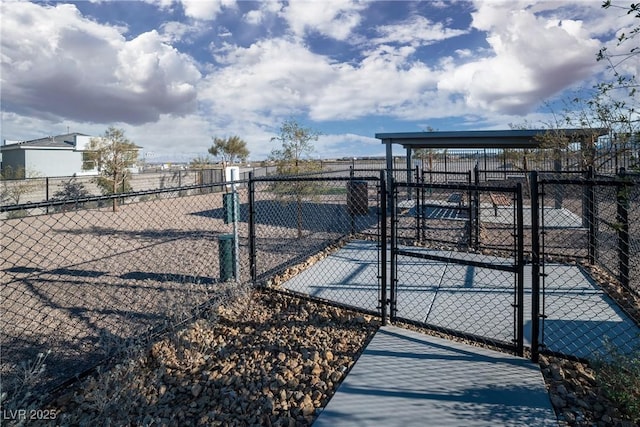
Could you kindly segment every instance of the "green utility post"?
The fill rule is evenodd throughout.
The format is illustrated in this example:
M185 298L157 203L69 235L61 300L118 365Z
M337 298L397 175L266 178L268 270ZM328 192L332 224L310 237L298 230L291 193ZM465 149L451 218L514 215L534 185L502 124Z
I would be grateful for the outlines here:
M219 250L220 281L221 282L226 282L235 278L234 271L234 261L235 257L234 248L234 238L233 234L223 234L218 236Z
M238 281L240 272L238 258L238 229L239 207L239 199L235 183L236 179L233 168L231 171L231 181L232 193L223 194L223 217L225 224L233 224L233 230L232 234L224 234L219 236L220 281L225 282L231 280Z

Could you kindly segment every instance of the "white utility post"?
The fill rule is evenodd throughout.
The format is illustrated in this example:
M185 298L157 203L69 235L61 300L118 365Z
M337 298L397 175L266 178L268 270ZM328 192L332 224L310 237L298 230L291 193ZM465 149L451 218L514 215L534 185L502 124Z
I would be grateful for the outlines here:
M239 202L239 196L236 190L236 185L235 183L236 179L235 174L236 170L232 168L230 171L231 175L232 202L233 218L233 229L234 251L234 278L237 284L240 282L239 249L238 232Z

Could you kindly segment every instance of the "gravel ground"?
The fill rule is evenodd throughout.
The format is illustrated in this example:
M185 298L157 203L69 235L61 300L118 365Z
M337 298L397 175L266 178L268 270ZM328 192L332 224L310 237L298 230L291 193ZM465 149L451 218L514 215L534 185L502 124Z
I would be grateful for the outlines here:
M213 425L263 425L302 426L311 424L329 400L379 326L378 321L366 315L317 303L269 290L260 291L234 290L221 305L206 313L204 317L182 328L173 330L161 339L138 348L130 348L108 367L61 393L43 410L55 415L55 421L39 421L32 425L162 425L166 426ZM584 363L543 355L539 362L560 426L613 426L632 427L637 425L622 413L598 385L595 371ZM460 339L409 325L398 325L453 340Z
M370 316L301 299L272 291L237 291L234 298L222 304L202 318L141 349L129 349L125 358L109 369L86 379L80 384L56 398L45 410L55 413L57 425L152 425L166 426L243 425L302 426L311 424L331 397L377 329L379 323ZM50 425L43 421L33 425Z
M5 389L20 372L20 365L35 360L38 354L52 350L48 360L50 375L40 378L43 388L50 388L90 367L132 338L164 325L191 317L197 307L212 298L224 285L220 283L218 236L232 232L232 225L223 222L222 193L201 194L181 197L169 192L161 197L149 197L146 201L121 205L116 213L108 207L66 212L0 221L2 256L0 260L0 314L2 321L0 372L3 376ZM304 259L342 237L350 230L344 194L325 196L304 205L305 220L302 239L298 238L291 204L276 201L265 185L256 192L257 206L257 274L268 275L295 260ZM247 220L248 216L246 189L240 189L241 219L238 225L241 282L250 281ZM340 229L333 230L337 218L343 220Z

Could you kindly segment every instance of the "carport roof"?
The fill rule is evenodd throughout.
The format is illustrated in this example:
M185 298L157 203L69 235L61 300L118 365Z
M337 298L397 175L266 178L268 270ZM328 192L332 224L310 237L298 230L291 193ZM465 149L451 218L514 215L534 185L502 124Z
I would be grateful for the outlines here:
M463 131L410 132L404 133L376 133L375 137L385 144L401 144L404 148L417 149L424 148L441 149L445 148L468 149L499 148L504 149L523 148L539 148L541 141L535 137L549 132L560 133L576 142L593 139L608 133L606 129L599 128L597 129L559 129L555 130L543 129L511 130Z

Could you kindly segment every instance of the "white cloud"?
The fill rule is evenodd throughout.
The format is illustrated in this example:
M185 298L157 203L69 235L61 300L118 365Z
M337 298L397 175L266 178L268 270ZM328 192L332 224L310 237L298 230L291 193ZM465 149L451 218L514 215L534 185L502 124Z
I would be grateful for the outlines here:
M295 36L302 37L308 32L316 32L328 37L338 40L345 40L350 36L353 29L359 25L361 21L360 13L369 6L366 2L355 0L290 0L288 5L284 7L281 13Z
M285 39L271 39L257 42L246 48L234 46L227 46L227 52L217 59L226 66L215 70L206 78L206 82L200 89L201 96L210 102L215 110L225 114L253 114L286 115L303 108L313 102L318 88L325 86L333 76L333 67L326 57L314 54L301 44Z
M441 23L435 23L422 16L415 15L405 22L377 27L376 30L381 36L370 41L375 44L395 43L408 44L412 46L416 46L426 45L460 35L466 34L468 30L451 29L446 27Z
M383 45L371 50L360 63L338 63L325 56L312 53L308 48L299 42L280 38L260 41L248 47L227 46L224 54L217 57L218 61L225 66L213 71L199 89L200 99L212 107L212 115L243 116L249 121L256 121L266 117L281 117L306 111L313 120L355 119L370 114L396 114L396 108L404 104L419 101L426 90L435 86L438 76L422 63L407 61L415 50L409 46L394 47Z
M243 17L246 22L252 25L258 25L264 22L272 16L280 12L284 6L281 2L277 1L265 1L260 3L260 8L247 12Z
M142 0L147 3L152 4L163 10L173 10L173 5L180 4L186 17L196 20L209 21L215 20L220 13L225 9L236 9L236 0Z
M468 49L458 49L454 51L460 58L466 58L474 56L472 50Z
M179 0L183 7L185 15L188 17L199 20L215 20L216 18L225 8L232 9L236 7L236 0Z
M160 25L159 33L161 33L162 41L168 44L178 42L193 43L198 36L203 32L209 29L207 25L202 21L197 21L189 24L176 21L169 21Z
M159 8L165 10L170 10L172 5L174 4L174 0L143 0L144 2L155 5Z
M335 158L341 158L346 156L351 157L359 157L365 155L369 156L376 155L384 155L384 148L380 140L370 136L364 136L351 133L345 134L336 134L320 135L318 139L314 144L314 151L317 157L328 159Z
M507 123L523 121L517 115L527 113L544 100L591 77L604 64L596 64L594 55L601 43L595 37L613 39L614 32L633 24L599 8L599 4L583 3L588 12L567 11L580 2L480 1L473 17L473 35L484 37L488 46L465 46L452 39L466 30L452 29L420 16L377 28L377 38L361 43L363 12L376 4L346 1L263 2L234 21L210 22L235 3L222 1L200 3L176 0L152 0L164 14L181 3L191 19L181 22L167 20L158 30L128 35L128 28L98 23L81 15L74 5L45 6L36 3L0 4L2 16L2 133L8 139L27 139L65 132L68 124L72 131L101 134L110 123L124 128L131 139L162 156L181 152L188 157L205 154L213 136L239 135L248 142L253 160L266 157L274 146L269 142L282 120L293 116L311 120L310 127L317 128L328 122L365 118L382 127L391 119L405 120L408 128L415 128L414 120L438 128L437 119L455 117L461 125L504 128ZM361 156L360 148L376 154L382 147L374 137L333 133L321 137L316 146L319 157ZM350 43L349 60L337 61L342 51L333 56L314 53L304 37L311 33ZM184 47L200 54L207 43L215 44L214 61L197 64L192 57L178 51L170 43L200 42L202 34L218 32L215 38ZM290 27L285 38L267 38L274 24L284 18ZM441 47L419 49L446 39L446 56L421 56L425 51L436 52ZM232 35L221 42L218 37L227 27ZM640 63L629 61L624 66L637 69ZM264 38L247 41L253 32ZM238 28L249 30L240 38ZM612 40L610 50L618 49Z
M161 114L183 114L194 110L196 98L195 84L201 78L192 58L180 53L165 43L156 31L141 34L128 42L124 37L122 28L99 24L83 17L73 4L60 4L54 7L28 3L4 3L0 5L3 17L2 40L2 68L3 110L54 120L66 119L105 123L120 121L137 124L157 120Z
M487 32L486 40L492 48L493 56L482 58L450 70L444 75L438 86L441 90L464 95L469 106L513 114L523 114L533 110L543 100L589 76L595 69L595 56L600 42L590 37L580 21L563 21L534 14L533 9L525 7L532 2L520 1L517 5L512 2L479 2L478 11L473 14L473 26Z
M354 119L371 114L397 116L398 108L408 103L417 102L428 88L436 84L437 76L422 62L408 62L407 58L413 53L413 49L407 46L398 48L383 45L372 51L357 65L345 64L336 65L336 75L326 86L319 88L316 102L310 106L310 117L315 120Z

